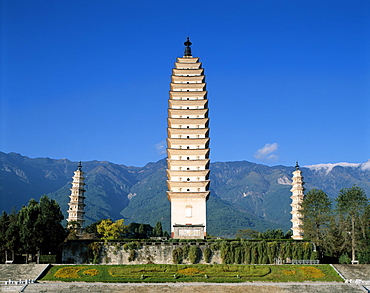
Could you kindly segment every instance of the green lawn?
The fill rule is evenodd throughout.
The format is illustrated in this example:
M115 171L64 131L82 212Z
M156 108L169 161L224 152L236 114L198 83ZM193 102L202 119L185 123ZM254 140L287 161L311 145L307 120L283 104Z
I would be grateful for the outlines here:
M151 282L155 283L170 282L213 282L226 283L256 281L275 282L332 281L342 282L343 281L330 265L173 265L153 264L151 265L61 265L53 266L42 279L42 281L62 281L69 282L73 281L92 282Z

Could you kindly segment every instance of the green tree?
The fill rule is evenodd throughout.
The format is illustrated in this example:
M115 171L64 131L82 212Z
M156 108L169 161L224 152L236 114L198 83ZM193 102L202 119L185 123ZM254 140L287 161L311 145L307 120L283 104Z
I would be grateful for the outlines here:
M14 260L14 256L15 252L19 250L20 248L19 223L18 218L18 213L17 213L14 208L11 213L9 215L9 223L5 236L6 244L5 248L6 250L5 254L6 256L6 260L8 259L7 252L7 251L11 251L12 255L12 260Z
M67 234L61 223L64 217L63 216L58 205L55 200L51 200L45 195L40 198L39 204L36 200L31 199L28 206L23 206L19 212L18 220L19 230L19 234L22 250L27 254L32 254L37 252L38 260L42 252L53 253L57 251L59 244L63 242Z
M146 239L146 232L143 224L141 223L138 229L139 238L142 239Z
M162 237L163 235L162 223L160 221L156 223L156 225L153 230L153 236L156 237Z
M28 254L33 254L40 250L42 239L42 232L39 230L43 228L39 226L38 218L40 213L40 207L37 201L33 199L31 199L28 204L28 206L23 206L19 212L19 218L18 216L19 226L19 233L21 245L22 250L27 254L27 261L28 259Z
M312 189L305 195L302 203L300 212L302 215L302 220L303 224L302 226L304 233L304 238L313 241L315 245L320 246L324 245L329 233L330 227L330 222L333 216L331 207L332 203L326 193L321 190Z
M41 197L39 202L40 212L36 224L35 222L36 229L40 229L42 233L41 234L42 239L41 240L40 247L41 251L48 253L54 253L58 250L58 246L64 241L67 235L67 230L62 226L61 222L63 221L64 217L57 202L52 199L50 199L45 195Z
M5 211L1 214L0 219L0 252L4 252L6 254L6 244L7 244L6 237L6 233L8 229L10 222L9 216ZM3 261L6 259L6 255L5 255L4 254L4 259L0 258L1 261Z
M235 236L237 237L235 238L252 239L256 239L259 233L257 230L250 229L246 229L244 230L238 230L238 231Z
M97 225L97 230L102 236L103 234L102 239L106 241L111 240L115 240L119 239L123 237L126 231L126 226L124 226L124 220L122 219L115 221L117 222L111 222L113 221L109 219L105 219L104 221L103 219L99 225Z
M370 205L368 205L365 210L363 217L361 217L361 226L365 227L362 230L362 240L359 247L359 259L360 263L365 264L369 264L370 262Z
M368 205L368 200L365 193L363 189L355 185L350 188L344 188L340 190L339 195L336 200L337 204L337 212L340 218L344 232L350 236L351 244L352 261L356 260L356 247L359 239L358 230L360 229L364 229L364 227L360 227L361 219L365 213L366 209Z

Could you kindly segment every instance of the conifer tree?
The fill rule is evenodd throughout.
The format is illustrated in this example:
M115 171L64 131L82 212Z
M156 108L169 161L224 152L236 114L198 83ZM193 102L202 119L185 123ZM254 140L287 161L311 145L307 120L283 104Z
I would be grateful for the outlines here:
M352 261L355 261L356 257L356 247L361 236L362 235L358 235L359 229L363 228L360 224L365 222L360 220L364 215L368 204L368 200L364 190L355 185L350 188L344 188L340 190L339 195L336 200L337 204L337 212L340 218L340 223L343 229L342 230L344 233L349 235L351 250L352 257Z
M323 190L311 189L305 196L301 204L301 208L300 212L302 215L303 228L304 234L304 238L312 241L318 246L325 246L330 228L330 223L333 216L331 206L331 201L325 192L321 191Z

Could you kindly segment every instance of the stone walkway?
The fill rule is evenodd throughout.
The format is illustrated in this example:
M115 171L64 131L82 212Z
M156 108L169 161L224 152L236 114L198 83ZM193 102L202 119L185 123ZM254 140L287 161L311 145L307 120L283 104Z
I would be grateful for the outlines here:
M334 267L342 274L345 279L356 279L369 280L370 282L370 265L365 265L361 264L357 265L345 264L335 264Z
M42 264L0 264L0 281L8 281L9 279L14 280L23 280L27 279L36 280L37 277L45 270L48 265Z
M87 292L102 293L134 292L137 293L165 293L169 292L184 293L198 293L202 292L223 293L227 292L238 293L326 293L362 293L366 292L357 285L332 282L326 283L312 282L314 283L247 283L239 284L189 283L159 284L145 284L141 283L135 284L129 284L77 283L48 283L30 284L25 288L24 292L29 293L46 293L50 292L67 293Z

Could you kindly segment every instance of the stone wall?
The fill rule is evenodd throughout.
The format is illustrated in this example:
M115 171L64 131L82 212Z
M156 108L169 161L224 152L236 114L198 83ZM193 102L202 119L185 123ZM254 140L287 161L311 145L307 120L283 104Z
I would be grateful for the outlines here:
M178 247L182 247L188 245L197 245L201 251L201 257L198 263L202 264L206 264L203 254L205 248L210 246L206 243L186 243L155 242L151 243L140 243L141 248L124 250L124 243L101 243L101 246L99 256L99 264L146 264L150 263L159 264L174 264L173 259L173 250ZM92 263L92 253L88 246L91 242L80 242L68 241L63 248L62 259L63 263L73 263L77 264ZM220 250L212 251L212 255L210 261L211 264L221 264ZM185 264L190 264L189 259L184 259L182 263ZM129 261L130 258L134 260Z

